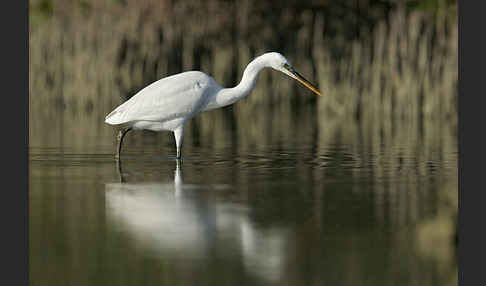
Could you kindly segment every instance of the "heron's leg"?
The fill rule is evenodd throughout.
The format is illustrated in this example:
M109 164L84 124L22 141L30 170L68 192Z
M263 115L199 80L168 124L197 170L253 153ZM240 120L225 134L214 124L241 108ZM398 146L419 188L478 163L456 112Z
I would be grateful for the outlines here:
M174 176L174 181L175 193L176 197L180 197L182 193L182 183L183 185L182 178L181 169L180 164L181 166L181 160L177 160L176 171L175 169Z
M125 181L123 174L122 168L122 164L120 159L119 161L119 157L116 161L117 165L117 169L120 181L120 183L124 183Z
M177 159L181 159L182 144L183 138L183 132L184 126L182 125L173 131L176 143L177 151Z
M117 138L118 142L117 151L117 153L115 157L118 159L120 159L121 154L121 150L123 139L127 132L133 129L130 127L119 131Z

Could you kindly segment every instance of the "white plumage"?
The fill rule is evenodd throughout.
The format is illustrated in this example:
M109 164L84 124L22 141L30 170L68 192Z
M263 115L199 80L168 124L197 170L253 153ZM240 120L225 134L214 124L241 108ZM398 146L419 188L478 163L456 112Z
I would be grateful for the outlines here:
M282 72L297 80L316 93L321 95L313 86L293 69L287 59L280 54L272 52L258 57L248 64L244 72L241 82L235 88L222 88L215 82L213 78L199 71L188 71L161 79L144 88L106 116L105 122L112 125L122 125L126 127L125 131L120 131L117 156L119 158L123 137L130 129L160 131L166 130L174 132L177 149L177 158L181 158L181 152L183 132L185 122L201 112L231 104L249 95L255 86L258 72L267 66Z
M189 71L164 78L157 81L144 88L124 103L111 112L106 118L105 122L113 125L134 123L134 129L138 129L136 123L146 121L149 123L164 123L185 118L189 119L187 115L194 115L206 102L210 93L207 91L215 87L214 81L210 76L198 71ZM164 130L170 130L172 131L179 126L169 126ZM174 82L178 83L176 86Z

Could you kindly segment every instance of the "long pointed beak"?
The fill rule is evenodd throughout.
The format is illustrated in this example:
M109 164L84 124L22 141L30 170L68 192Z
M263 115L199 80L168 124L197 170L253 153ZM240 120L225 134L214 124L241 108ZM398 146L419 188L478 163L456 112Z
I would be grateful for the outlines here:
M291 67L287 65L285 65L284 68L288 71L288 75L295 79L312 91L316 94L320 96L322 96L322 94L315 88L313 84L312 84L296 71Z

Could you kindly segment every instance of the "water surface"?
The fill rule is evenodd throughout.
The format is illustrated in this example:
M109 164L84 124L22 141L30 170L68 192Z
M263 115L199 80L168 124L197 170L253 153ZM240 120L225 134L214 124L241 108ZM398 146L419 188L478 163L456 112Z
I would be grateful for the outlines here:
M56 135L57 127L41 136L31 130L30 165L30 285L376 285L456 285L455 240L455 218L457 214L457 155L454 146L449 147L426 134L418 135L418 143L409 139L371 144L372 136L365 130L357 133L357 140L323 140L315 124L301 132L302 136L278 137L257 145L234 142L247 140L237 136L239 127L225 127L230 139L215 145L188 134L185 143L182 164L176 164L173 139L169 133L134 132L128 134L121 165L114 161L114 129L102 127L104 133L76 138L66 135ZM296 118L294 124L304 126L308 117Z

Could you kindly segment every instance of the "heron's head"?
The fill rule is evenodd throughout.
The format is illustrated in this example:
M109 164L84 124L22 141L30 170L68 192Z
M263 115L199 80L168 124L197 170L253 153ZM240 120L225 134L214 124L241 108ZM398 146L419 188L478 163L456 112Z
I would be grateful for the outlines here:
M287 75L295 79L312 91L318 95L322 95L317 89L317 88L307 80L294 69L291 64L284 56L276 52L272 52L264 55L268 58L268 62L270 67Z

